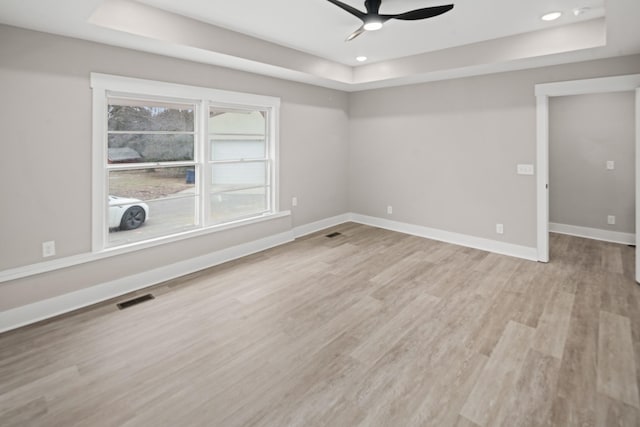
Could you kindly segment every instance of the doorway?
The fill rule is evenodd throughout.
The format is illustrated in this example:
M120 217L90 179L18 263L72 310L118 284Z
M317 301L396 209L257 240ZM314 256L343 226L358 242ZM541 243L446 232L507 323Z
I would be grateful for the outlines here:
M635 91L635 115L636 129L635 133L636 147L636 171L635 175L636 187L636 243L640 234L640 74L631 75L559 82L536 85L535 90L536 97L537 137L536 157L538 170L537 179L537 248L538 260L542 262L549 262L549 98L558 96L577 95L626 91ZM636 251L636 263L635 280L640 283L640 252Z

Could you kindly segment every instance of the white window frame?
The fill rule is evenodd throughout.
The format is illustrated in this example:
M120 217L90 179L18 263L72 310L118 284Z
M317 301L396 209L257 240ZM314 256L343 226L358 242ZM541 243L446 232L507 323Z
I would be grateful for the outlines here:
M221 161L213 159L211 151L211 143L208 139L211 135L207 128L207 138L203 161L201 163L205 170L202 175L206 183L211 182L211 176L212 166L216 164L233 163L249 163L259 161L264 161L266 170L266 186L269 187L269 194L272 196L267 199L267 211L272 211L275 209L273 196L274 190L271 186L274 181L274 175L275 171L272 167L276 158L276 152L273 148L275 144L271 143L269 135L271 134L273 125L271 120L267 120L265 132L267 139L266 150L264 158L258 159L241 159L238 161ZM221 109L240 110L248 111L255 110L266 111L269 117L272 111L256 108L256 105L248 105L228 104L220 102L210 101L207 108ZM203 204L205 207L203 218L210 218L210 212L207 210L211 207L211 202L208 198ZM210 191L204 196L210 198ZM204 190L205 184L202 189Z
M179 240L197 235L206 234L280 216L279 207L279 116L280 98L171 83L96 73L90 73L91 85L93 97L93 139L92 172L92 247L93 253L148 247ZM196 143L194 155L196 166L201 172L196 191L200 196L200 206L196 216L200 224L196 229L116 246L108 246L108 192L107 165L108 153L107 134L108 126L107 119L108 97L135 97L192 103L196 105L195 118ZM215 225L205 225L205 211L208 206L207 172L210 146L208 124L209 107L221 105L245 109L260 109L268 112L267 135L268 139L267 156L271 169L269 186L271 187L269 203L270 211L256 216Z

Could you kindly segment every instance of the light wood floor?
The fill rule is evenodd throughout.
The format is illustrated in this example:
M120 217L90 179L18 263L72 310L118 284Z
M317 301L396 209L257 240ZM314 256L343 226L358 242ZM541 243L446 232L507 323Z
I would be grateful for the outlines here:
M333 229L344 234L331 239L319 234L152 289L157 299L120 311L111 303L56 320L0 335L0 424L5 426L426 426L640 426L640 287L633 281L633 248L552 234L552 263L540 264L354 224L344 224Z

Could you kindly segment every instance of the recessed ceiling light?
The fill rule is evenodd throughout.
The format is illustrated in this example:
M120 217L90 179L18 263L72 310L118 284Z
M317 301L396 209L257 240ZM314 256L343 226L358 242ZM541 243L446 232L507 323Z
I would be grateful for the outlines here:
M365 56L360 56L356 57L356 59L358 62L363 62L367 60L367 57Z
M562 12L551 12L542 16L541 19L545 21L552 21L558 19L561 15L562 17Z

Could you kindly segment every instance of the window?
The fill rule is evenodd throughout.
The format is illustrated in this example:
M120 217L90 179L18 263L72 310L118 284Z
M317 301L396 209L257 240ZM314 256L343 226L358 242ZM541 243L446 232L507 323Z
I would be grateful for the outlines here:
M209 128L210 156L208 168L211 173L210 199L211 205L209 220L215 224L270 211L270 164L268 155L267 136L268 132L267 121L268 111L233 109L213 106L209 111Z
M269 216L277 212L277 123L279 99L203 88L96 74L91 74L94 100L94 153L93 166L94 196L93 200L94 212L93 246L95 251L169 238L200 231L213 231L226 225Z

